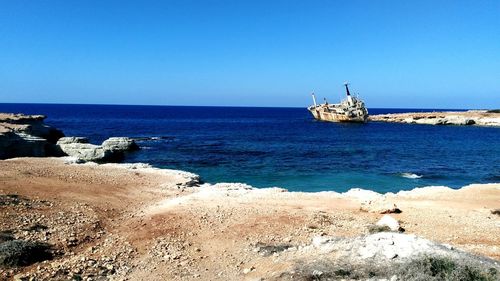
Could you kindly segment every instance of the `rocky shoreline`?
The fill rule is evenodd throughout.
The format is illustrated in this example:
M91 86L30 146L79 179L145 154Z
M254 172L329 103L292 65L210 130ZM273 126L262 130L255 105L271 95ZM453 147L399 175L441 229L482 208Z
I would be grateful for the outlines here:
M4 159L18 157L55 157L70 156L75 158L75 161L83 162L90 161L102 163L105 162L118 162L123 159L124 153L132 151L138 150L139 146L132 139L125 137L112 137L106 140L100 145L90 144L87 137L65 137L64 133L60 130L45 124L46 115L30 115L6 113L0 113L0 159Z
M17 157L56 157L69 156L74 157L75 161L84 162L90 161L99 163L114 162L120 162L126 153L140 149L134 139L126 137L111 137L99 145L91 144L86 137L78 136L66 137L62 131L44 123L46 117L42 115L30 115L6 113L0 113L0 159L5 159ZM369 121L438 125L455 125L500 126L500 113L494 111L490 112L482 111L468 111L464 112L434 112L373 115L369 117Z
M31 280L73 279L78 280L408 280L424 280L444 278L461 278L468 274L484 280L496 280L500 271L500 237L496 235L500 226L500 184L471 185L458 190L442 187L428 187L398 193L381 194L356 188L345 193L328 192L312 193L290 192L280 188L259 189L238 183L201 184L199 176L186 172L153 168L146 164L98 164L90 162L79 164L64 158L17 158L0 161L0 237L0 279ZM27 245L43 245L50 255L20 264L12 264L13 260L23 261L23 251L15 243L32 243ZM436 264L443 266L438 273L428 270Z
M438 125L469 125L500 127L500 113L496 111L490 111L470 110L472 111L456 112L423 112L405 113L385 114L373 115L369 116L369 121L380 122L389 122L400 123L415 124Z

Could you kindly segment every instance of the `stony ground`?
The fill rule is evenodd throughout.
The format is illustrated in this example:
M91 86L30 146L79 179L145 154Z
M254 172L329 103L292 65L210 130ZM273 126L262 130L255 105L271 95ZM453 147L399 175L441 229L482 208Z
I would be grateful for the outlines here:
M497 110L492 111L478 110L469 110L471 111L452 112L454 111L432 112L418 112L402 113L386 114L370 115L368 120L379 122L388 122L403 123L416 124L439 125L471 125L500 127L500 112Z
M318 237L352 238L368 234L370 227L382 217L382 213L395 205L403 212L389 214L399 221L405 232L498 260L500 256L500 217L495 210L500 208L500 185L475 185L455 191L444 188L422 189L410 193L384 196L360 191L342 195L335 193L293 193L278 189L255 190L245 185L223 185L191 187L196 179L193 175L132 166L76 164L66 164L64 160L52 158L18 158L0 161L0 242L17 240L43 243L50 246L51 259L25 266L0 267L0 279L39 280L252 280L294 279L298 264L310 264L316 261L318 252L311 250L312 241Z

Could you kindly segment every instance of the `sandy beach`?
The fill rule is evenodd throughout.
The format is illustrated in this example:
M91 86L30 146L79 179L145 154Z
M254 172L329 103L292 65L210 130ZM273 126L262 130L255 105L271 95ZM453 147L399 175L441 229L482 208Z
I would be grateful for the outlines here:
M171 170L161 170L138 164L73 164L66 158L16 158L0 161L1 231L9 231L17 239L44 241L54 246L57 254L54 259L19 268L0 270L1 278L33 276L39 279L46 279L79 276L86 280L102 280L98 277L119 280L274 280L295 269L298 260L314 262L317 253L304 251L316 237L332 237L349 238L367 235L371 226L383 216L382 211L395 204L402 212L389 214L398 221L405 233L449 245L454 248L496 260L500 259L500 216L492 212L500 207L500 184L469 185L458 190L441 187L429 187L406 192L382 195L369 191L355 190L342 194L332 192L310 193L288 192L281 188L258 189L242 184L225 184L193 186L199 178L193 174Z

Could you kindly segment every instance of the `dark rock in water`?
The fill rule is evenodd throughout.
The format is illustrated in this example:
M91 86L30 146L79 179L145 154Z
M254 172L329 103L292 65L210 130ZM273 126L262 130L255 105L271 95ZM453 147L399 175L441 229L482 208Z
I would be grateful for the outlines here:
M51 252L51 248L48 244L37 242L33 242L21 240L10 240L12 241L7 241L0 244L0 267L15 267L31 265L31 264L45 260L52 259L53 255Z

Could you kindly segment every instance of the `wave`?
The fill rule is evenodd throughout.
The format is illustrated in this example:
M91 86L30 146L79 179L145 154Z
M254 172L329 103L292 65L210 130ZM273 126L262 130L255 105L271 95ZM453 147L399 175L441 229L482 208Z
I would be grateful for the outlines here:
M410 179L419 179L423 177L424 176L412 173L408 173L406 172L404 173L398 174L402 177Z
M132 140L140 142L145 141L155 141L164 140L171 141L175 139L175 137L171 136L154 136L152 137L131 137Z

